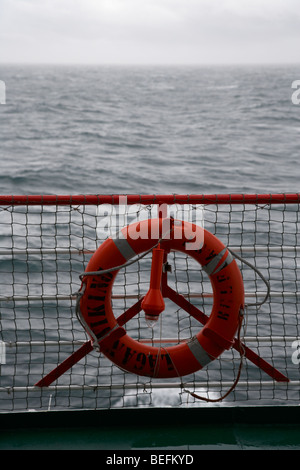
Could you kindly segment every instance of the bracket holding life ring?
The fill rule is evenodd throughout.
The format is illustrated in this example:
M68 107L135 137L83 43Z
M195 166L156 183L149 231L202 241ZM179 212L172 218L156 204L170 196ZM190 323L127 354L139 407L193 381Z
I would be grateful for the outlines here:
M115 364L128 372L147 377L164 378L181 377L198 371L222 354L226 349L233 348L239 351L243 350L244 356L263 370L276 381L287 382L288 378L234 337L241 324L241 315L244 305L244 288L241 273L230 251L214 235L200 227L181 221L174 223L168 238L163 236L162 219L150 219L138 223L140 231L144 233L158 233L157 239L152 237L134 239L130 237L133 225L123 228L116 237L107 239L94 253L82 277L82 286L78 298L78 314L81 322L91 339L75 352L61 364L35 385L41 387L48 386L88 353L97 348ZM185 342L174 346L160 348L144 344L131 338L122 327L143 309L150 320L155 320L164 310L164 298L168 298L199 321L204 326L197 335ZM214 295L214 302L211 315L207 316L181 295L169 287L167 281L168 269L162 269L167 263L167 256L170 250L180 251L193 257L208 275L212 284ZM116 319L111 304L112 288L119 269L135 257L153 250L153 257L149 291L146 295ZM203 231L203 246L197 250L186 251L186 245L191 240L187 233L195 233L195 229Z

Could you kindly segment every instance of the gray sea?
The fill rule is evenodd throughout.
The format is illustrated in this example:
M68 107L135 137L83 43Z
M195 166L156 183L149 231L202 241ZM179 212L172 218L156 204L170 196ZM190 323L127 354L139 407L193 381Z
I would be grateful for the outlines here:
M5 194L45 194L178 193L244 193L295 192L299 191L300 107L292 103L292 83L300 77L300 66L133 67L117 66L7 66L1 65L0 78L6 84L6 104L0 106L0 193Z
M0 194L187 194L299 192L300 122L300 105L293 103L293 82L300 79L300 66L160 67L1 65L0 80L6 84L6 104L0 104ZM0 410L8 410L128 406L145 405L178 406L178 391L154 389L148 384L139 389L134 381L132 389L125 387L132 378L112 369L110 363L98 363L98 353L90 358L91 363L78 363L71 375L66 374L60 383L73 386L71 399L53 392L32 390L33 384L70 354L70 347L56 351L50 346L36 346L38 341L85 341L84 332L74 313L74 301L53 299L55 295L68 296L79 288L79 275L85 268L88 258L78 259L67 253L61 259L29 249L95 249L97 215L95 207L82 209L35 212L11 208L2 210L0 234L2 255L0 266L2 296L49 295L49 300L13 302L12 298L0 302L1 342L17 344L17 349L7 348L5 361L2 350ZM298 207L288 208L284 215L279 211L258 207L228 213L228 208L212 209L208 207L205 213L205 227L216 234L227 246L265 244L279 248L288 244L288 254L277 251L272 258L258 255L251 259L270 282L274 293L299 291L298 266L293 247L299 243ZM294 339L300 330L297 297L275 297L258 312L254 309L249 317L247 334L256 336L287 335ZM299 402L298 387L289 393L280 387L276 393L270 388L263 395L259 386L251 393L246 385L235 397L235 403L284 403L289 399ZM291 379L299 380L299 365L291 362L291 342L284 345L261 344L257 351L282 371L291 370ZM195 292L199 291L199 266L192 267L191 273L179 258L173 283L184 292L194 282ZM149 265L145 271L124 273L117 288L123 293L125 279L130 293L148 286ZM249 289L264 291L265 285L249 270L242 273ZM266 377L261 371L246 364L243 380L265 381ZM225 360L224 380L232 384L236 362L230 357ZM125 386L111 391L107 387L107 380ZM177 318L184 336L188 319ZM20 250L19 259L11 258L11 247ZM77 388L83 381L88 390L84 396ZM171 315L167 327L178 331ZM188 397L180 392L180 404L187 404ZM216 365L216 374L212 380L219 381L220 375ZM201 376L211 384L210 374ZM95 382L103 387L96 391ZM86 221L84 232L80 225ZM12 386L18 388L14 395Z

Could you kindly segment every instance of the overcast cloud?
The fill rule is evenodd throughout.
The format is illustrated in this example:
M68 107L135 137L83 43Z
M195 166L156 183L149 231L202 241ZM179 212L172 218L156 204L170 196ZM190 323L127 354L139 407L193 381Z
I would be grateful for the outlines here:
M81 63L148 64L265 63L299 63L300 27L299 0L87 0L0 0L0 63L20 62L41 63Z

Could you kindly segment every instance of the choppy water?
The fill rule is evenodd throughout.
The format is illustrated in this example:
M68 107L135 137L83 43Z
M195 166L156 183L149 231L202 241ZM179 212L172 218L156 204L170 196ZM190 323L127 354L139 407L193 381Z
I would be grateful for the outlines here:
M138 67L0 66L0 79L6 83L6 105L0 105L0 193L7 194L148 193L292 192L299 189L300 106L295 106L291 101L293 81L300 78L300 67L266 67L258 66L236 67Z
M6 104L0 106L0 194L32 194L191 193L259 193L299 191L300 108L292 103L292 82L300 77L300 67L102 67L0 66L0 79L6 83ZM11 322L10 306L4 305L2 311L3 341L48 339L82 339L83 332L72 319L73 308L68 302L62 306L43 304L39 307L21 305L15 327ZM70 294L69 276L74 276L75 286L84 266L78 266L68 257L62 260L56 277L57 260L30 259L25 253L20 261L2 260L1 275L5 277L6 295L27 293L26 278L31 280L31 294ZM218 214L218 224L213 214L207 213L208 229L215 230L225 243L235 243L234 236L240 237L240 228L246 220L246 244L265 241L293 245L297 242L297 214L293 209L286 216L283 238L275 225L282 216L257 214L247 221L244 213L235 214L231 222L236 223L237 231L227 235L229 220L225 214ZM47 232L20 211L14 230L15 246L26 249L28 232L33 231L32 243L39 243L42 231L46 239L46 247L56 248L55 232L65 248L71 240L75 247L82 241L76 230L80 230L76 216L62 213L56 219L56 228L50 213ZM56 364L69 354L42 350L19 353L17 365L5 365L8 371L3 380L4 386L11 386L12 376L16 385L26 386L30 372L37 379L41 375L40 356ZM249 332L282 334L282 329L291 336L298 332L298 312L295 300L285 304L289 320L283 325L280 300L266 309L267 315L249 320ZM299 290L293 255L286 265L278 256L269 267L264 258L257 258L258 267L270 278L274 289L283 289L283 278L289 289ZM116 392L113 398L100 391L99 406L136 405L138 400L159 406L174 404L168 392L156 390L152 398L142 389L137 399L135 394ZM19 407L48 408L49 394L39 397L38 392L30 403L21 395ZM5 210L2 221L5 226L1 232L4 248L11 246L9 233L12 216ZM68 219L74 217L75 229L71 239L65 230ZM286 359L286 350L280 352L277 362L279 369ZM93 375L88 379L95 384L98 364L96 357ZM233 378L230 367L223 376L229 381ZM94 390L92 396L84 406L94 406ZM46 288L42 286L41 275L49 278ZM86 216L90 222L95 215L95 208ZM76 406L81 406L84 400L75 396ZM89 234L86 244L94 242L93 234ZM299 377L297 364L293 370L293 377ZM254 379L260 378L259 371L254 369ZM266 347L261 353L268 356L270 348ZM9 398L5 409L13 409ZM72 383L83 379L79 368L79 376ZM56 406L68 407L67 401ZM25 220L30 223L25 229ZM261 330L256 326L261 321Z

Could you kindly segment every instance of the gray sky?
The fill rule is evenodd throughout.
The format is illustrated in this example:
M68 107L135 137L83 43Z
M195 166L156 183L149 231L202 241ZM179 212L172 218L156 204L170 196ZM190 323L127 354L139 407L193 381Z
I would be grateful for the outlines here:
M300 63L300 15L299 0L0 0L0 63L28 63L157 64L200 64L245 63Z

